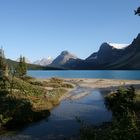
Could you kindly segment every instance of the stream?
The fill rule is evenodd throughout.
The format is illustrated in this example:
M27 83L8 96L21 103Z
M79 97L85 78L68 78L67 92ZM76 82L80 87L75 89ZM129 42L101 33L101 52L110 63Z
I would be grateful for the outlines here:
M4 134L0 136L0 140L19 140L17 139L24 140L31 140L29 139L38 140L64 140L64 139L69 137L78 135L79 133L80 124L77 122L76 117L80 118L80 119L85 121L88 124L99 125L103 123L103 122L107 122L111 120L112 115L111 114L106 108L104 102L104 96L109 92L97 89L88 89L80 87L76 87L78 88L76 89L70 93L73 96L80 94L84 92L88 93L87 95L77 99L73 99L73 100L69 98L63 101L51 111L51 115L48 118L38 122L34 123L31 124L19 130L7 132Z

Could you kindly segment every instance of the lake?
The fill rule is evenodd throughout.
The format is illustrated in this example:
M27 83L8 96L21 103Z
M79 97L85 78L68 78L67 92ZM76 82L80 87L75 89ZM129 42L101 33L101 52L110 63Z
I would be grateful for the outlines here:
M68 99L63 101L51 111L51 115L47 118L39 122L33 123L25 127L20 130L11 131L4 134L0 136L0 139L9 140L12 138L14 140L20 139L21 140L62 140L65 138L72 136L78 135L79 133L80 124L76 121L76 117L78 117L82 120L89 124L98 125L104 123L102 122L107 122L111 121L112 115L106 108L104 104L104 96L109 92L107 91L103 91L103 90L87 88L78 87L70 94L77 94L86 92L90 93L88 95L79 99L75 100ZM62 77L65 78L96 78L117 79L127 79L140 80L140 71L115 71L111 70L97 71L91 71L93 70L85 71L77 71L69 70L65 71L28 71L28 75L38 78Z
M29 72L28 70L28 75L38 78L46 78L55 77L72 78L96 78L113 79L121 79L136 80L140 80L140 70L51 70L47 71L39 70L30 70Z

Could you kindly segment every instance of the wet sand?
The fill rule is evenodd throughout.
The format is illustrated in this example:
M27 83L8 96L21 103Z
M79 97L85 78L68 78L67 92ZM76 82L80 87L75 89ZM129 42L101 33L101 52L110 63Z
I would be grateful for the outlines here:
M97 79L81 78L59 78L64 80L64 82L72 84L75 87L72 89L67 89L67 94L66 94L60 98L60 100L64 100L64 99L68 98L72 100L78 99L83 97L89 94L84 90L74 95L74 93L72 96L73 91L74 91L79 87L84 89L88 89L86 91L90 90L90 89L94 90L95 89L109 90L107 91L112 92L119 88L117 87L123 86L128 87L132 85L136 90L136 92L137 90L139 94L140 92L140 80L127 80L105 79ZM42 81L49 81L49 79L38 79Z
M75 79L73 78L71 79L63 79L67 82L69 82L81 87L92 88L112 88L122 86L128 86L132 85L137 88L140 88L140 80L124 80L108 79L85 79L87 78L81 79L83 78L79 79Z

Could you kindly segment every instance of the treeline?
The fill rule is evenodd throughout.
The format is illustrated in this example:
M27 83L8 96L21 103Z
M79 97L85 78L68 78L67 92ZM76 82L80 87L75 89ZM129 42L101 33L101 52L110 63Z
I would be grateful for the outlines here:
M13 66L9 67L7 62L5 58L4 52L5 51L1 49L0 52L0 75L1 79L8 76L9 75L16 75L18 77L22 77L26 75L27 73L27 65L25 61L25 57L20 56L19 62L17 66L15 67L11 67Z

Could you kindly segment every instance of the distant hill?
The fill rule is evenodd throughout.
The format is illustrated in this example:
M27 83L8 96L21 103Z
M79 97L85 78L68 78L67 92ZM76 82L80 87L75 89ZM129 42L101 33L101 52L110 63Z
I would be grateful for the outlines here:
M27 64L28 71L29 70L59 70L60 68L51 67L47 66L47 67L33 64ZM8 64L8 66L12 68L12 67L16 67L18 64L19 63L10 59L6 59L6 61Z

